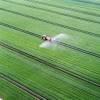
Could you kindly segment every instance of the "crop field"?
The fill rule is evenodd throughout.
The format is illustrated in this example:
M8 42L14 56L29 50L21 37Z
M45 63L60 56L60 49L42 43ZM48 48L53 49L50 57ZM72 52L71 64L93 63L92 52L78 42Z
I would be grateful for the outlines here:
M100 0L0 0L0 100L100 100ZM44 34L52 37L57 35L60 33L64 33L69 37L65 40L58 44L54 47L48 48L41 48L39 44L43 43L42 37Z

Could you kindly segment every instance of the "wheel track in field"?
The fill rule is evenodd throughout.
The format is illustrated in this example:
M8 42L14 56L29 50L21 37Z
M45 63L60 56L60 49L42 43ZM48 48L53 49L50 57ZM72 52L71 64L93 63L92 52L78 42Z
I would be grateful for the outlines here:
M35 1L29 0L24 0L27 1L31 2L35 3L33 2L40 4L53 7L57 8L61 8L61 9L73 11L84 14L91 15L96 17L100 17L100 14L99 14L92 12L84 11L77 9L66 7L58 5L46 3L44 2L33 0Z
M87 54L91 56L93 56L97 58L100 58L100 54L97 54L97 53L86 50L83 49L69 44L61 42L58 42L58 44L71 49L77 51L81 52L82 53ZM36 37L40 39L41 39L42 36L38 34L25 30L11 25L1 22L0 21L0 25L1 25L8 28L21 32L23 32L23 33L31 35Z
M69 29L70 30L71 30L83 33L84 34L96 37L100 37L100 34L98 34L84 30L83 30L73 27L61 24L54 22L53 22L43 19L29 15L18 12L10 10L8 10L4 8L0 8L0 10L14 14L22 16L27 18L36 20L49 24L60 27Z
M95 53L87 50L83 49L80 48L66 43L60 42L58 40L58 44L68 48L73 49L73 50L82 52L82 53L94 56L98 58L100 58L100 54Z
M67 17L71 17L71 18L85 21L90 22L91 22L95 23L100 24L100 22L98 21L97 21L90 19L84 18L77 16L65 13L55 11L43 8L39 7L34 7L36 6L24 4L12 1L5 0L1 0L3 1L14 4L19 5L26 7L32 8L33 10L33 8L39 10L52 13L65 16Z
M85 3L94 5L99 6L100 6L100 3L90 1L78 0L73 0L71 1L78 2Z
M20 89L32 96L38 98L40 100L48 100L47 97L43 97L43 96L35 92L27 86L12 78L7 75L5 75L5 74L0 72L0 78L1 78L7 81L15 86Z
M59 71L67 75L69 75L82 81L86 82L99 88L100 88L100 84L95 81L92 80L81 75L74 72L61 67L57 65L51 63L36 56L28 53L16 48L9 45L1 41L0 42L0 46L1 46L7 49L19 54L24 56L25 57L29 58L38 62L46 65L49 66L49 67Z

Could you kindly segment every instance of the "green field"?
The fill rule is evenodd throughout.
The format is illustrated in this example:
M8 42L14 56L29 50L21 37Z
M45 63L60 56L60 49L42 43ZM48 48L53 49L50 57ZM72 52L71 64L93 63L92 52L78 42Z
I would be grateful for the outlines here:
M96 1L90 0L0 0L0 97L3 100L100 100L100 0L94 0ZM52 36L59 34L60 33L64 33L69 37L62 44L58 44L56 48L40 48L39 45L43 42L41 36L44 34Z

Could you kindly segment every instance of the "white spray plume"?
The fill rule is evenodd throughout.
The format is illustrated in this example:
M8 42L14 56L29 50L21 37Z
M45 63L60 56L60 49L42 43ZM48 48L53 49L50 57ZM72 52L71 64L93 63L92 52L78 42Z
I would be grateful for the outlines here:
M59 45L58 46L57 42L63 42L67 40L68 39L68 35L63 33L61 33L57 35L56 36L51 38L52 40L50 41L46 41L41 44L40 45L41 48L47 48L56 49Z

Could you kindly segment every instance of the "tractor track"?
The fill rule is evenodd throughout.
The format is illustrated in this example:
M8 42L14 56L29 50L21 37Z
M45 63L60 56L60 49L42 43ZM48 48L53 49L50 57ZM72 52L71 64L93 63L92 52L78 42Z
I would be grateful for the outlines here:
M33 0L34 1L30 0L24 0L26 1L34 3L36 3L44 5L53 7L58 8L65 9L63 10L68 10L80 13L90 15L97 17L100 17L100 14L99 14L92 12L84 11L77 9L66 7L58 5L46 3L44 2Z
M73 0L71 1L78 2L85 3L94 5L99 6L100 6L100 3L88 1L80 0Z
M8 10L4 8L0 8L0 10L11 13L22 16L28 18L40 21L46 23L60 27L69 29L75 31L80 32L84 34L90 35L91 36L100 37L100 34L98 34L84 30L79 29L74 27L72 27L65 25L54 22L53 22L43 19L29 15L18 12L10 10Z
M28 53L16 48L9 45L1 41L0 42L0 46L12 51L19 54L24 56L25 57L29 58L36 61L46 65L49 66L49 67L59 71L63 73L71 76L78 79L88 83L97 87L100 88L100 84L92 80L81 75L66 69L59 66L51 63L45 60L41 59L41 58Z
M66 43L60 42L58 40L58 44L71 49L82 52L82 53L90 55L95 57L100 58L100 54L98 54L94 52L93 52L83 49L80 48Z
M100 54L99 54L86 50L83 49L75 46L73 46L69 44L61 42L57 42L58 44L71 49L77 51L81 52L82 53L87 54L91 56L93 56L97 58L100 58ZM25 30L11 25L1 22L0 21L0 25L1 25L8 28L21 32L23 32L23 33L31 35L36 37L40 39L42 36L38 34Z
M1 25L14 30L25 33L25 34L32 35L38 38L41 38L41 35L28 31L14 26L10 25L6 23L0 22L0 26Z
M5 75L5 74L0 72L0 78L4 79L5 80L14 85L20 89L34 97L35 97L40 100L48 100L47 97L43 97L43 96L33 91L32 89L25 85L12 78L7 75Z
M90 19L84 18L77 16L65 13L55 11L43 8L39 7L34 7L36 6L24 4L12 1L5 0L1 0L3 1L14 4L26 7L32 8L33 10L33 8L39 10L48 12L60 15L62 16L62 15L67 17L71 17L71 18L85 21L90 22L91 22L95 23L100 24L100 22L98 21L97 21Z

